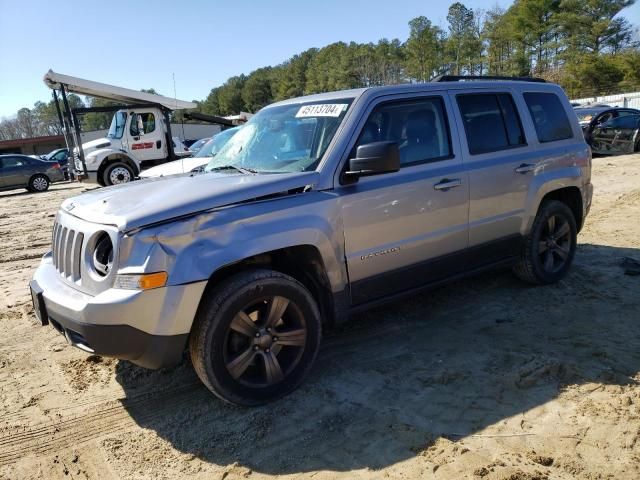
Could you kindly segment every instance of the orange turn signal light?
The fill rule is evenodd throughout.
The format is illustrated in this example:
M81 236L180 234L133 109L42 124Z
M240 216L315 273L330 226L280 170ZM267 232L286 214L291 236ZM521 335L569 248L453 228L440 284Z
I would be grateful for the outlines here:
M117 275L113 287L121 289L144 290L152 289L162 287L166 285L168 277L167 272L155 272L157 273L141 274L123 274Z
M144 290L149 289L157 288L165 286L168 278L167 272L158 272L156 273L146 274L140 276L138 284L140 289Z

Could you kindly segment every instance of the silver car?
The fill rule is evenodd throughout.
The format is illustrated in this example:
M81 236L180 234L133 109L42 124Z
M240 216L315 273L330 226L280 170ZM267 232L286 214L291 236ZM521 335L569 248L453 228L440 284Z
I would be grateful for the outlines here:
M14 154L0 155L0 191L21 188L25 188L32 192L42 192L48 190L50 183L64 180L64 174L59 163L53 162L49 162L24 155Z
M184 174L96 190L64 201L54 221L52 251L45 255L30 284L35 310L43 324L50 323L73 345L87 352L125 359L153 369L178 363L186 348L202 382L221 399L240 405L257 405L277 398L295 389L308 373L319 350L322 331L358 311L491 268L511 266L518 277L533 284L552 284L567 275L576 250L576 239L591 205L591 154L565 93L556 85L535 81L463 81L451 76L437 82L333 92L288 100L263 108L221 149L202 174Z

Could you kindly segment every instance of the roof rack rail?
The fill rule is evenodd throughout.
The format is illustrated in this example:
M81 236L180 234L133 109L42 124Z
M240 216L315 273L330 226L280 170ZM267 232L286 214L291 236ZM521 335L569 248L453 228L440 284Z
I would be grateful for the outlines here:
M545 79L534 77L520 77L498 76L488 76L466 75L441 75L433 78L430 82L453 82L457 81L480 80L492 80L515 81L546 83Z

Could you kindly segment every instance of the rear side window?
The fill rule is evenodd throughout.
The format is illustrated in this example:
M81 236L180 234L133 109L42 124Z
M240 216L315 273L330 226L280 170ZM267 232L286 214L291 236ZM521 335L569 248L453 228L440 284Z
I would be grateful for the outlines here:
M527 144L526 143L520 119L512 98L510 94L503 93L493 94L476 94L458 95L457 100L464 124L470 154L478 154L507 149Z
M2 162L2 168L18 167L23 166L27 164L27 160L26 162L25 159L18 157L5 157L1 159L0 158L0 162Z
M523 95L534 123L538 138L541 143L557 141L572 138L573 134L572 129L564 108L557 95L550 93L531 93L523 93Z

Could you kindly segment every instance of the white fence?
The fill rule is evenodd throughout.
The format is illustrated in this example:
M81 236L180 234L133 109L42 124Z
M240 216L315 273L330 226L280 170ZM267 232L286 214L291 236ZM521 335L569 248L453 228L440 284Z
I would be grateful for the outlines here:
M613 107L623 107L636 108L640 109L640 92L631 92L633 93L628 93L605 96L590 97L586 98L572 100L570 101L582 104L596 103L602 103L607 104Z

